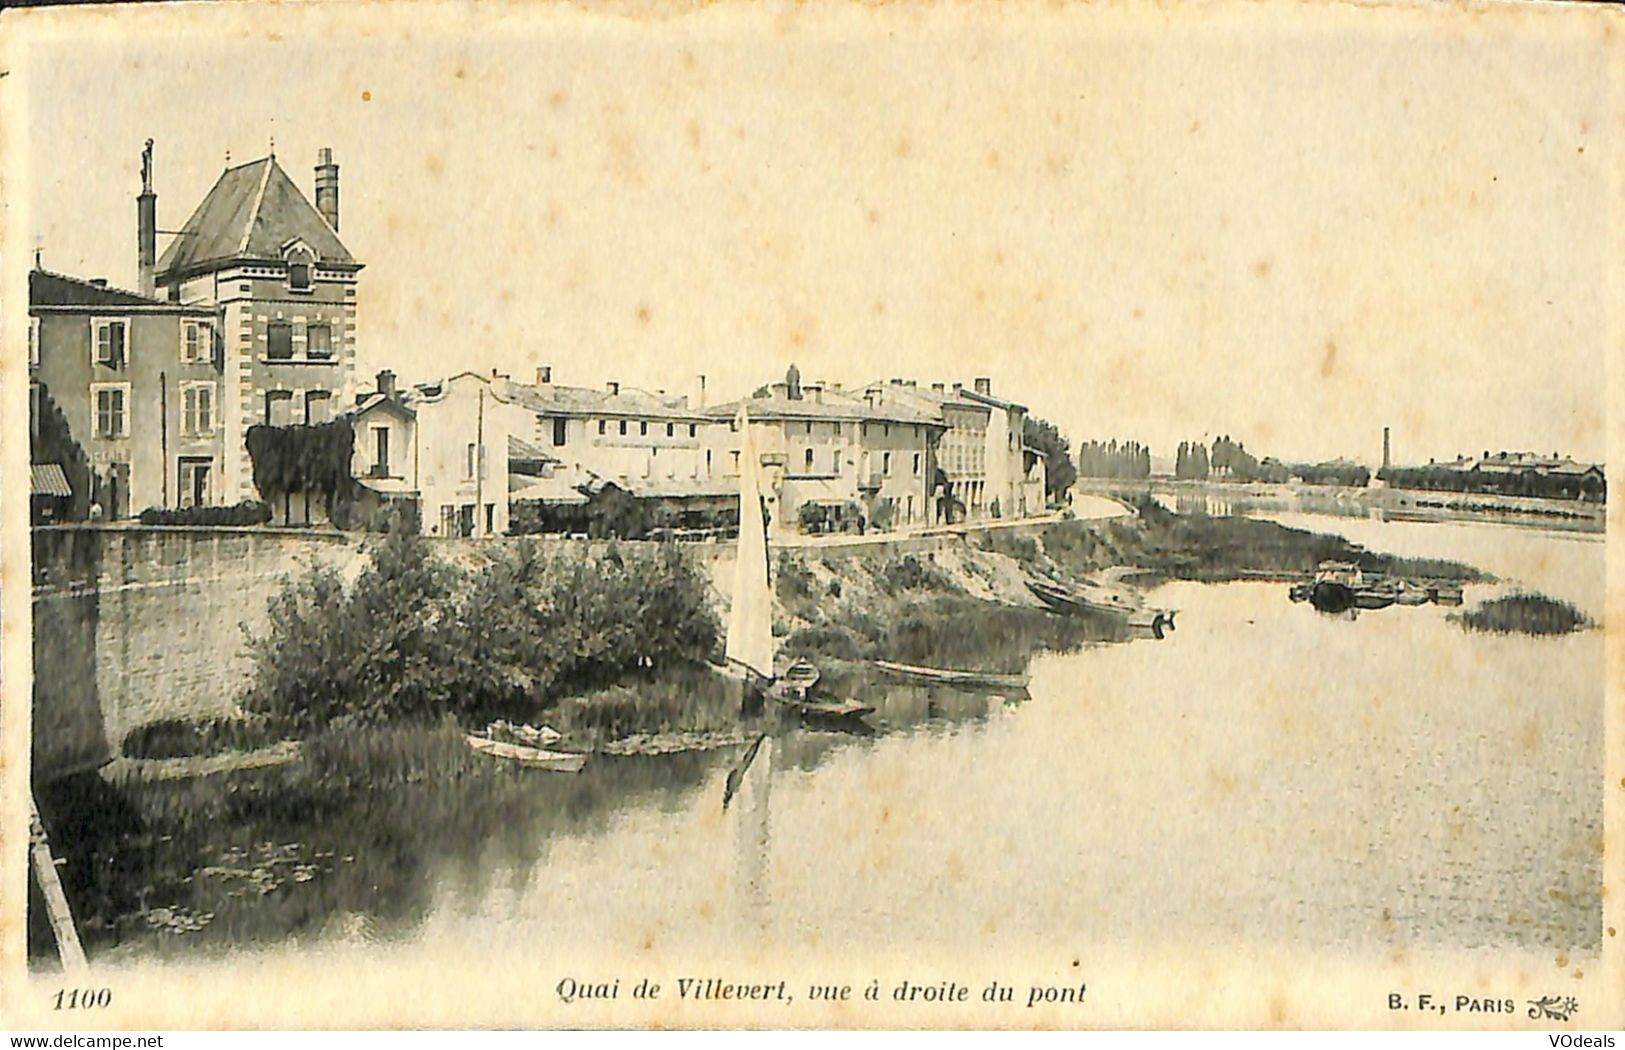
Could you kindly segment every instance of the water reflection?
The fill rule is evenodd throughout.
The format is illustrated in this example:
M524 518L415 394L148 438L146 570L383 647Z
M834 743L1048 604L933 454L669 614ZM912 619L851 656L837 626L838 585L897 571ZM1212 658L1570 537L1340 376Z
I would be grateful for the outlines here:
M993 937L1016 951L1064 944L1229 944L1239 940L1285 947L1522 946L1595 954L1600 941L1602 635L1595 631L1558 639L1486 637L1463 632L1436 606L1394 608L1349 622L1291 603L1278 583L1169 584L1155 600L1182 608L1182 629L1164 642L1113 646L1035 660L1029 700L906 685L863 696L887 730L871 738L798 730L774 740L770 819L757 823L745 881L766 893L747 900L754 941L770 951L872 951L876 940L976 953ZM706 828L721 792L721 769L671 812L625 811L604 834L567 833L519 892L458 923L441 914L431 926L445 936L535 937L540 912L555 942L615 952L636 946L602 938L619 928L697 953L737 949L706 916L717 871ZM1463 526L1452 553L1504 575L1583 599L1584 579L1601 576L1602 545L1530 538L1527 548L1486 526ZM1370 524L1379 534L1351 538L1397 554L1437 554L1434 527ZM623 861L668 840L683 846L664 852L658 893ZM572 907L607 891L616 907L576 922Z

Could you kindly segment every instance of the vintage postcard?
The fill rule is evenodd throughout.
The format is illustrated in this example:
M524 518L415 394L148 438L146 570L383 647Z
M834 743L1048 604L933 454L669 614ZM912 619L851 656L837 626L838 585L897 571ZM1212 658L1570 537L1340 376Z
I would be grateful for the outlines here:
M1267 2L1242 4L154 4L0 14L4 230L4 684L0 1017L10 1029L359 1028L1464 1028L1566 1033L1621 1024L1621 694L1619 522L1622 106L1619 17L1591 5Z

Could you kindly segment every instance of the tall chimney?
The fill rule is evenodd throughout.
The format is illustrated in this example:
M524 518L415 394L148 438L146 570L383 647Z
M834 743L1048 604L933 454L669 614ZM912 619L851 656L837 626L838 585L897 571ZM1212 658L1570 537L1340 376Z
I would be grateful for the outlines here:
M1382 466L1384 470L1388 469L1391 464L1390 428L1384 425L1383 432L1383 443Z
M331 149L323 146L318 153L318 160L315 170L315 206L335 232L339 229L339 166L333 162Z
M976 393L985 396L991 396L991 377L977 377L974 381L974 388Z
M396 391L396 376L392 370L385 369L378 372L377 377L377 388L379 393L389 398L394 398Z
M138 256L139 290L143 296L153 297L156 291L155 274L156 246L156 195L152 187L152 164L154 141L147 139L142 155L142 191L138 197Z

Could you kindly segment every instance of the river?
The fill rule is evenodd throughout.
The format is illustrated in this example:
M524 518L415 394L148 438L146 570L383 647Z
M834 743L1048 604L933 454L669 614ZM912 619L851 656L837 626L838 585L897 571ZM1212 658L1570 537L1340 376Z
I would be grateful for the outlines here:
M107 963L260 949L447 957L589 959L875 958L978 960L992 952L1082 959L1106 950L1155 949L1367 954L1511 950L1585 959L1600 953L1604 649L1601 629L1551 639L1467 633L1433 605L1330 617L1290 601L1282 583L1170 583L1153 600L1181 611L1170 636L1035 658L1029 697L1017 699L942 688L894 687L872 695L881 731L867 736L799 730L771 740L726 812L723 785L739 748L661 757L597 758L571 777L472 760L454 739L446 775L425 774L417 758L379 755L379 776L347 804L322 803L318 820L251 775L218 800L226 819L203 830L203 859L179 852L183 882L122 924L117 945L98 949ZM1601 537L1487 524L1401 523L1268 512L1282 523L1338 533L1378 551L1465 560L1502 578L1466 589L1468 605L1522 585L1571 601L1601 620L1605 547ZM204 786L176 785L174 805Z
M1166 584L1154 600L1180 609L1179 629L1167 638L1035 659L1030 698L1018 703L944 691L901 690L882 700L881 717L907 727L867 738L803 732L780 740L767 759L766 794L722 812L723 760L655 803L630 803L588 829L554 831L536 858L474 849L443 871L422 935L518 948L534 943L614 955L679 944L687 950L872 951L879 930L890 945L931 944L937 953L1044 945L1251 943L1297 949L1524 948L1595 954L1600 950L1604 653L1600 629L1554 639L1468 634L1432 605L1331 618L1287 599L1281 584ZM1456 558L1578 604L1601 620L1604 544L1597 538L1486 525L1422 524L1275 515L1286 523L1342 533L1376 550ZM1468 604L1506 587L1469 587ZM614 775L603 762L581 776Z

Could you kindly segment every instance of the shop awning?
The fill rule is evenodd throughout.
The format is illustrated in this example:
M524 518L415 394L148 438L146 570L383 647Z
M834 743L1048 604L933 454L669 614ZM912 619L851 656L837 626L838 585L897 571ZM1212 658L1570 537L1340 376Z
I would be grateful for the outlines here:
M58 497L71 497L73 494L62 467L57 463L31 464L31 494Z

